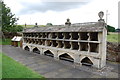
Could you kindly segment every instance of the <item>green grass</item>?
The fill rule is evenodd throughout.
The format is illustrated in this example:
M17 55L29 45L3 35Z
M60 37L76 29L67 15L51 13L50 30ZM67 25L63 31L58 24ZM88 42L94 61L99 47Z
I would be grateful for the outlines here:
M0 45L11 45L11 39L0 39ZM18 46L20 46L20 42L18 42Z
M26 28L31 28L35 26L36 25L26 25ZM40 27L45 27L47 25L37 25ZM25 28L25 25L19 25L22 26Z
M120 37L120 32L119 34L117 33L111 33L113 32L109 33L109 35L107 35L107 41L112 42L118 42L119 41L120 43L118 36Z
M34 27L34 25L26 25L27 29L28 28ZM26 26L24 25L19 25L24 27Z
M27 67L17 62L11 58L7 56L4 54L2 54L2 78L39 78L39 80L44 79L42 80L46 79L37 73L33 71Z
M2 53L0 53L0 80L1 80L2 76Z
M0 39L0 45L11 45L11 39L5 39L7 40L3 39Z

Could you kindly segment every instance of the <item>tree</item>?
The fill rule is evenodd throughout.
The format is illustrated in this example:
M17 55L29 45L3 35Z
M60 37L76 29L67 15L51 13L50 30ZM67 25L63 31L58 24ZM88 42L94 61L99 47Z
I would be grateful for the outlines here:
M109 25L107 25L107 28L108 32L115 32L115 28Z
M47 23L46 26L53 26L52 23Z
M23 31L23 27L24 26L18 25L15 30L18 32L19 32Z
M16 23L18 19L18 18L15 17L15 14L12 14L11 9L10 8L6 6L6 3L5 5L3 1L0 1L1 10L0 8L1 11L2 9L1 13L2 12L1 14L2 18L2 31L5 32L17 32L16 27L17 27Z

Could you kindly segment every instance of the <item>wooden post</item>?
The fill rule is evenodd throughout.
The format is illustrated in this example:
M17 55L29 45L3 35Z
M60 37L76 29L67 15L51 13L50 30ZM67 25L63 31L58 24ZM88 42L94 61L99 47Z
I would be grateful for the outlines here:
M14 46L14 41L11 41L11 46Z
M18 41L14 41L14 47L18 47Z
M21 39L20 41L20 46L22 49L22 43L23 43Z

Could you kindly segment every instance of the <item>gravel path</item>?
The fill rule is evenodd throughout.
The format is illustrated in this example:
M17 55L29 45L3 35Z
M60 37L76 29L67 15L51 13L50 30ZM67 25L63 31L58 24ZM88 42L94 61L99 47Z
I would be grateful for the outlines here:
M23 50L22 49L17 47L18 48L8 45L4 45L4 46L0 46L1 47L2 47L2 52L6 54L8 56L21 63L35 71L41 75L47 78L118 78L118 64L116 63L107 62L107 66L104 69L100 70L95 69L95 68L83 66L79 66L69 62L61 60L56 60L51 57L39 54L38 54L31 52Z

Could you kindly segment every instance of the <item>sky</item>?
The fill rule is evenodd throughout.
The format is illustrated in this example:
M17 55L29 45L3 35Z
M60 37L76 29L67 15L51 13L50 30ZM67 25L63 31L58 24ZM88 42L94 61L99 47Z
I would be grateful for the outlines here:
M18 24L23 25L26 23L28 25L32 25L36 23L38 23L38 25L46 25L48 23L52 23L54 25L63 25L66 21L67 18L69 18L71 23L76 23L93 22L97 22L99 18L98 15L99 12L102 11L104 12L104 16L103 18L107 23L108 24L116 28L118 28L118 4L119 0L4 0L4 2L7 6L11 8L12 13L16 15L15 16L19 18L19 20L17 22ZM107 17L106 15L107 13Z

